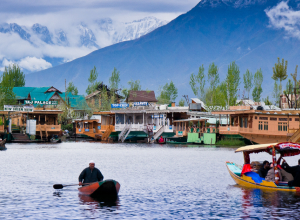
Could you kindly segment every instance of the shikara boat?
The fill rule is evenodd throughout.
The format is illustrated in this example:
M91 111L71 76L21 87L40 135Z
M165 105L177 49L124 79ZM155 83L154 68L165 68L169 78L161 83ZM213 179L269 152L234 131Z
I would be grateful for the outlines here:
M118 197L118 193L120 188L120 184L117 181L113 180L105 180L99 182L93 183L87 186L85 186L78 188L80 194L85 195L91 196L93 198L99 201L110 202L114 202L116 201Z
M276 154L280 154L282 157L293 156L300 154L300 144L289 142L285 142L283 143L264 144L256 145L251 145L239 148L234 152L243 152L244 160L244 165L240 166L232 162L226 162L227 168L231 176L238 185L247 187L263 189L285 191L300 192L300 187L289 187L287 182L280 182L279 180L278 167L276 159ZM272 157L274 167L273 167L275 174L275 181L267 181L259 176L258 173L254 172L250 164L250 153L259 153L261 152L266 152L273 156Z

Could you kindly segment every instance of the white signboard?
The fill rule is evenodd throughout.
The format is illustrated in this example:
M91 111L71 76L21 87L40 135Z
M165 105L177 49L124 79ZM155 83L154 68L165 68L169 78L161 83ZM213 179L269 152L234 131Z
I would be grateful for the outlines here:
M18 111L29 112L33 112L34 107L32 106L22 106L8 105L4 105L4 111Z
M58 103L58 101L44 101L30 100L25 100L24 104L25 103L26 104L30 104L45 105L57 105Z

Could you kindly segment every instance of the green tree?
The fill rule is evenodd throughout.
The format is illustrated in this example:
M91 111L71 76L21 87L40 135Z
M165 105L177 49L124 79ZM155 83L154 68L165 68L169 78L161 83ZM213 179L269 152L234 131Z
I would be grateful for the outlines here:
M280 88L282 89L282 82L284 80L288 77L287 72L288 61L284 61L284 59L283 58L281 63L280 60L280 59L278 56L278 61L273 68L273 74L272 79L276 81L279 80L280 82ZM282 90L281 90L280 89L280 94L282 94Z
M250 91L253 86L252 82L253 80L253 74L247 69L245 74L243 76L244 83L244 87L248 94L248 99L250 99Z
M166 83L160 90L160 96L158 98L158 102L161 103L169 103L173 101L177 98L178 94L178 91L173 82L171 81L170 83Z
M213 63L209 65L208 74L208 80L210 84L210 88L213 90L215 90L215 89L219 83L220 80L219 79L218 67Z
M226 97L229 102L229 106L233 106L236 105L237 95L238 97L237 91L238 93L238 87L240 83L240 72L239 68L235 62L234 60L228 67L228 72L226 78L227 92L229 94L225 95L230 97Z
M185 106L185 101L182 97L179 102L179 106L181 106L181 107Z
M294 107L292 105L292 97L291 95L293 91L293 84L291 79L288 79L286 86L286 90L283 91L283 92L286 97L288 101L288 104L289 108L290 108Z
M253 99L255 102L259 102L261 101L262 87L261 87L263 80L263 76L262 71L260 68L259 71L258 69L254 75L254 88L252 93Z
M204 101L205 97L205 93L204 89L205 85L205 80L204 67L203 65L199 67L199 69L198 73L196 76L193 72L190 77L190 81L189 83L195 96L199 98Z
M120 72L116 70L118 69L115 68L114 69L110 78L109 77L110 89L114 91L115 91L119 88L120 78Z
M299 92L299 88L297 87L298 83L297 78L297 73L298 65L296 65L294 74L291 74L292 77L294 82L294 89L293 87L294 96L295 102L294 100L295 106L294 104L295 110L298 106L297 99L297 95Z
M278 106L279 105L280 95L280 87L275 80L274 85L273 93L272 94L275 101L274 100L274 104Z
M5 67L5 69L2 75L2 80L9 82L10 86L15 87L24 87L25 85L25 75L21 70L17 64L12 64L14 65L10 65L7 67Z
M68 86L66 90L67 94L70 93L73 95L78 95L78 90L76 86L74 85L72 81L68 83Z
M267 96L264 100L263 98L263 103L264 101L265 105L270 105L268 106L272 105L272 103L269 99L269 96Z
M97 87L99 84L98 80L97 82L98 74L98 73L95 66L94 67L90 72L90 75L88 79L88 80L90 84L89 84L87 89L86 92L88 95L96 91Z
M140 91L141 89L140 80L136 80L134 81L132 80L128 82L129 86L130 86L129 91Z

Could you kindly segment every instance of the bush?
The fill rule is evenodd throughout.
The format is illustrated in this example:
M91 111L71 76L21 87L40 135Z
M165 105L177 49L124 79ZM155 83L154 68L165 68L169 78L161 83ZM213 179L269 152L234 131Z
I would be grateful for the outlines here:
M225 139L221 140L217 142L216 141L216 145L227 146L244 146L246 145L244 141L239 139Z
M73 130L73 124L66 124L68 125L63 125L61 126L62 130L66 130L71 131Z

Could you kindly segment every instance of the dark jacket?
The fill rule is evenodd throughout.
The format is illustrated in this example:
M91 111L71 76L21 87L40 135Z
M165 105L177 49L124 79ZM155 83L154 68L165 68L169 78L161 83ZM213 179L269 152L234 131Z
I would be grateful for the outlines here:
M79 176L79 182L88 183L96 182L101 181L102 181L104 177L103 176L99 169L95 168L92 170L88 167L84 169Z
M261 167L258 172L259 176L263 178L265 178L266 177L269 170L270 169L266 169L263 167Z
M286 163L283 163L281 167L286 171L289 173L291 173L293 176L294 180L288 182L288 185L291 186L295 186L300 187L300 167L299 165L291 167Z

